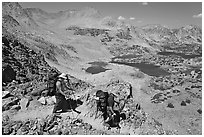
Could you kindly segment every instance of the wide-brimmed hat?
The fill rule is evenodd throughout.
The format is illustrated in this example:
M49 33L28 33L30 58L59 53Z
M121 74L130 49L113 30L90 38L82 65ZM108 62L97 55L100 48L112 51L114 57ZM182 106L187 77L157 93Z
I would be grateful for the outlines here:
M66 79L67 78L65 73L60 74L58 77L61 78Z

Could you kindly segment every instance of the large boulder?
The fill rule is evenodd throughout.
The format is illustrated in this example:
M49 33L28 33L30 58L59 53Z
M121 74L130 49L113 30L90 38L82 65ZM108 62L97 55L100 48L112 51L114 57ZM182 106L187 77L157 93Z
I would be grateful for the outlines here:
M6 83L9 82L11 82L16 79L16 73L13 68L9 65L5 65L4 67L3 65L2 76L2 81Z
M106 84L95 87L96 88L92 91L95 92L92 94L96 94L94 93L99 89L100 89L105 92L112 93L120 100L125 100L130 97L132 97L132 88L131 84L120 79L116 79L114 78L112 79Z

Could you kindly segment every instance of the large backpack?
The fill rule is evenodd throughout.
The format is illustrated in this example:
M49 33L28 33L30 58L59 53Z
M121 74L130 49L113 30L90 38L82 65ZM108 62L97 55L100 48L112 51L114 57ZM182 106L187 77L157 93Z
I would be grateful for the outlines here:
M56 91L56 83L58 79L59 73L54 73L56 72L52 73L49 73L47 77L47 82L48 96L52 96L55 95Z

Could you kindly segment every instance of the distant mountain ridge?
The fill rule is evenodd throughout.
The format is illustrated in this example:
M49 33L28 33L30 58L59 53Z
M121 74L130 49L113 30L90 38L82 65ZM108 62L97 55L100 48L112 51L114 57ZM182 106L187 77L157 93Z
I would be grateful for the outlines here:
M176 29L172 29L165 27L161 25L146 25L145 27L133 29L136 31L139 31L143 38L150 42L152 42L156 43L160 45L164 44L175 43L180 44L185 43L189 44L192 43L201 44L202 40L202 29L199 27L195 25L187 25L187 26Z
M42 19L42 21L47 19L48 20L54 19L63 21L64 22L68 23L69 26L71 24L67 22L72 22L72 20L76 20L88 18L96 21L95 23L98 21L102 25L117 26L115 25L119 22L124 25L124 24L124 22L116 20L111 17L103 17L98 10L94 9L95 8L86 7L80 10L70 10L60 11L56 13L49 13L41 9L37 8L27 8L23 9L19 3L15 2L3 2L2 6L3 8L2 13L3 17L5 15L9 15L13 17L17 20L20 21L24 19L26 19L36 25L36 19L37 21L41 19ZM155 32L156 30L157 32L160 31L165 32L175 30L182 30L182 32L191 30L192 31L201 31L201 28L195 25L188 25L184 27L172 29L165 27L159 24L148 24L150 25L146 25L139 28L141 28L145 31L151 32L151 31ZM64 21L68 19L70 21ZM126 25L131 25L129 24L125 24Z
M103 17L100 12L93 8L86 7L80 10L70 10L60 11L56 13L49 13L38 8L29 8L23 9L19 3L15 2L2 2L3 34L9 33L23 41L29 46L35 49L41 50L49 59L56 61L56 56L60 56L60 55L68 60L76 59L81 60L85 55L89 58L93 58L89 55L99 56L110 54L105 50L123 50L118 53L120 53L124 50L124 45L129 44L129 48L136 44L149 49L149 51L159 51L168 48L185 46L185 44L201 47L202 41L202 29L194 25L190 25L176 29L171 29L159 24L152 24L141 27L137 27L122 21L109 17ZM79 28L77 32L72 33L69 28L74 26ZM109 42L101 43L99 42L107 36ZM89 36L90 40L84 37L76 37L72 34L78 34L78 36ZM120 38L122 43L118 42ZM112 46L114 45L118 45L118 47ZM108 44L110 46L103 46ZM109 30L106 32L103 30ZM95 37L97 38L90 38Z

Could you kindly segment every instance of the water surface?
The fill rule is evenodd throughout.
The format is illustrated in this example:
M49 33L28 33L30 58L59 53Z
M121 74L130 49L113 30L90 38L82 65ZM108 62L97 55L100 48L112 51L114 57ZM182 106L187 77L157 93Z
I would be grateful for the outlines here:
M89 67L85 70L87 73L96 74L103 72L105 72L105 71L110 69L103 68L108 65L108 63L100 61L95 61L97 62L91 62L87 63L93 65Z
M197 57L202 57L202 55L198 54L199 55L195 54L192 54L190 55L182 53L177 53L173 52L161 51L163 52L159 52L156 54L161 55L167 56L174 55L179 56L185 59L189 59Z
M141 63L135 63L119 62L111 61L111 63L121 64L131 66L137 68L144 73L150 76L154 76L156 77L169 75L170 73L163 69L158 66L157 66L153 64L148 64L143 62Z

